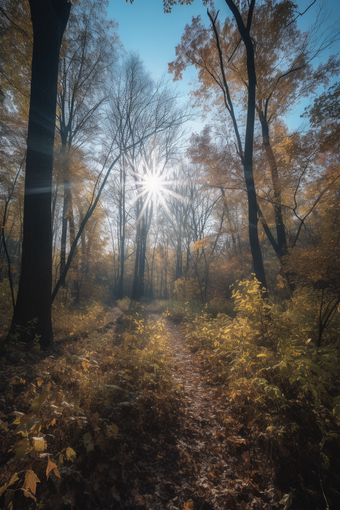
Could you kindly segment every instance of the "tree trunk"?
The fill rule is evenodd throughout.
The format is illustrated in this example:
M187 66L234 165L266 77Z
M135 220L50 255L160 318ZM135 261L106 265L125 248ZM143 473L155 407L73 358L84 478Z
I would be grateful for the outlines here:
M70 244L71 246L75 236L75 230L73 210L70 177L70 148L66 149L66 139L64 146L63 136L62 138L62 156L63 178L63 215L62 224L60 262L60 271L61 285L65 287L65 278L63 275L66 264L66 248L68 227L69 225Z
M168 242L167 244L165 254L165 258L164 277L164 299L168 299L169 298L168 285L168 246Z
M154 291L154 272L155 258L156 250L157 236L156 238L152 255L150 273L150 280L149 291L148 296L152 299L154 299L155 292Z
M126 223L125 200L126 174L125 165L123 160L120 171L120 186L119 209L119 224L120 246L120 272L118 286L118 290L117 294L119 299L122 299L124 296L124 276L125 254L125 231Z
M268 122L263 112L260 109L259 115L262 131L262 136L263 146L265 150L271 174L274 193L274 203L273 203L277 236L278 255L280 259L287 253L287 245L285 229L282 216L281 195L281 185L276 162L274 154L270 143Z
M247 193L248 205L249 239L255 275L263 287L266 288L266 280L261 250L259 241L258 232L257 202L253 172L253 150L254 130L256 99L256 80L254 50L253 43L250 34L252 17L255 4L255 0L251 0L249 8L247 25L245 25L238 9L233 0L225 0L234 16L241 36L246 48L247 60L248 90L248 99L246 129L244 154L243 161L242 160Z
M181 230L178 235L176 246L176 263L175 276L175 280L182 277L182 272L183 274L182 267L182 241Z
M145 208L142 200L138 200L136 211L138 220L136 239L136 257L132 293L132 300L138 300L144 296L145 264L147 238L153 213L153 205L147 205ZM139 218L142 210L143 212L142 216Z
M51 304L52 270L52 243L51 202L54 134L55 128L56 102L59 55L63 34L68 20L71 4L64 0L29 0L34 33L29 121L28 128L25 186L22 258L18 295L13 317L10 333L14 333L16 324L25 328L31 320L36 320L30 335L24 329L20 335L22 340L29 341L35 334L40 336L40 344L46 348L52 341Z

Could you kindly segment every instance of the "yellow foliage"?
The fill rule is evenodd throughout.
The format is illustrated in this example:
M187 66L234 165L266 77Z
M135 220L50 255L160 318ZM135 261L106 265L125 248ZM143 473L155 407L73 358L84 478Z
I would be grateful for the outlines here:
M23 491L25 496L34 499L36 502L36 496L35 498L37 482L38 484L40 481L35 472L31 470L27 470L25 474L24 484L23 485L22 489Z
M48 458L48 464L46 470L46 478L48 479L51 472L56 476L59 478L61 478L57 465Z

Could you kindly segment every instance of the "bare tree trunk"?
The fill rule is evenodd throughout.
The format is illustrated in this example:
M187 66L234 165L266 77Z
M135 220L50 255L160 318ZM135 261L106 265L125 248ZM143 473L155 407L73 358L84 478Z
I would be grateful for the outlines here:
M164 289L164 299L168 299L169 295L168 294L168 242L166 246L165 256L165 260L164 277L165 282Z
M155 256L156 250L157 236L156 238L152 254L151 264L150 273L150 279L149 292L149 296L152 300L153 299L155 294L154 289L154 283L153 285L154 277L154 270Z
M242 149L241 139L230 95L224 68L222 49L221 48L216 23L217 16L214 17L208 12L212 25L219 54L221 72L223 77L224 89L226 100L226 106L232 118L237 143L244 171L248 203L248 217L249 241L252 257L254 272L261 285L266 288L266 280L261 250L259 241L258 232L257 202L253 171L253 150L256 97L256 82L255 63L253 42L250 34L252 18L255 5L255 0L250 0L249 6L248 17L246 24L243 19L238 8L233 0L225 0L235 19L240 34L246 49L248 85L247 115L244 152Z
M138 222L136 240L136 255L134 276L133 280L132 299L137 300L144 296L145 265L147 238L151 222L153 211L153 204L143 207L143 200L137 200L137 214ZM143 215L139 218L141 211L143 211Z

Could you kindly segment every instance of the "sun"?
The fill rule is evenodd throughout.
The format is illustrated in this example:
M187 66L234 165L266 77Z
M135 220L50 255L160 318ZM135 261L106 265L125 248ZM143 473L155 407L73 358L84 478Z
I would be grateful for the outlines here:
M167 203L170 197L183 201L184 198L171 189L180 181L176 180L169 180L163 173L164 167L156 165L154 160L152 160L150 166L144 163L136 172L136 167L131 160L129 165L132 167L128 172L134 177L137 191L137 194L134 200L140 200L142 205L139 216L139 220L143 216L150 205L155 211L159 207L163 208L169 217L171 214Z
M151 193L153 195L157 196L161 191L164 185L164 181L159 174L148 174L144 176L144 181L142 184L147 193Z

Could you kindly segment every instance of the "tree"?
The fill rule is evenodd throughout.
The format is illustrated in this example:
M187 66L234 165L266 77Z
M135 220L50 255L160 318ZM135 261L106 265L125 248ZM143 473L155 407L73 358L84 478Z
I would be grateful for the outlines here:
M322 148L325 152L339 144L340 134L340 82L337 81L333 84L324 92L316 98L311 106L305 109L304 116L308 117L312 127L320 129L324 139L322 143Z
M229 89L224 67L223 54L216 26L217 14L213 14L208 11L215 37L218 54L220 69L222 74L221 83L223 90L225 106L229 112L234 128L237 144L237 148L242 162L247 193L248 203L248 213L249 239L252 256L255 275L264 287L266 287L266 281L261 250L258 235L257 201L253 171L253 149L255 114L255 100L256 82L254 49L251 31L255 4L255 0L251 0L248 12L242 13L247 18L245 23L239 9L232 0L225 0L232 13L236 21L237 27L246 52L247 80L247 116L245 137L243 146L232 100ZM184 60L180 62L180 67L186 66L187 61L194 62L186 59L188 55L185 55ZM170 63L170 71L175 69L175 65ZM181 71L177 71L177 76L180 76ZM176 54L181 54L179 49ZM192 55L188 57L191 59Z
M139 299L144 293L144 283L146 244L153 214L153 202L147 194L143 193L143 185L148 174L155 172L160 177L178 145L179 134L182 125L189 117L185 108L180 109L176 103L177 95L162 78L158 83L153 81L137 55L131 54L125 60L122 65L113 88L110 101L109 127L115 146L125 155L119 165L119 177L117 184L118 221L120 254L119 258L120 266L118 282L118 296L123 297L125 251L126 197L132 181L136 198L134 202L136 226L135 264L132 299Z
M62 274L66 263L66 247L68 226L69 226L71 242L74 240L75 234L72 199L72 176L70 172L71 159L74 148L82 147L84 152L84 144L91 145L95 153L95 139L98 134L100 121L103 114L103 107L108 98L108 88L113 79L113 67L118 59L116 26L113 21L107 21L105 9L106 4L105 0L97 1L88 0L75 4L65 34L61 53L57 102L57 130L60 135L63 190L63 211L60 256L60 274Z
M122 152L132 144L130 151L130 158L134 159L134 153L139 150L134 145L134 140L143 135L142 126L147 130L151 128L148 110L151 106L154 97L153 84L138 55L130 54L125 59L121 66L112 89L110 100L109 127L113 139ZM128 161L125 156L119 163L119 181L117 185L118 224L119 260L119 267L117 297L122 299L124 295L124 277L126 230L127 215L126 206Z
M253 152L254 134L255 114L256 82L254 46L251 34L251 30L255 4L255 0L251 0L248 11L246 23L244 22L240 11L236 5L232 0L225 0L235 18L239 32L245 47L246 53L247 77L248 81L247 86L247 114L246 129L244 143L244 151L240 143L240 137L224 71L223 58L215 23L216 18L209 14L213 27L220 60L224 84L227 94L227 102L234 127L244 171L248 202L248 211L249 239L255 273L256 277L263 287L266 287L266 280L258 234L258 220L257 213L258 209L253 170Z
M69 16L71 4L66 0L30 0L31 17L33 26L33 48L30 105L27 144L22 259L18 294L10 332L14 332L17 325L26 328L30 322L32 326L32 333L38 335L42 346L47 347L53 339L51 319L52 253L51 199L52 185L53 153L59 55L63 35ZM25 341L32 338L23 328L21 336Z
M258 116L261 126L262 142L270 174L272 191L267 194L266 199L271 201L274 213L277 239L272 235L259 206L258 213L272 246L280 260L287 252L287 245L282 206L282 188L277 159L271 143L270 128L283 115L304 95L311 94L321 82L325 84L338 68L339 60L331 56L327 62L314 69L311 63L314 58L337 40L337 33L330 30L324 30L322 14L316 21L311 31L304 34L297 28L295 8L293 2L279 2L268 0L261 2L251 2L249 6L241 4L240 11L235 3L226 1L234 16L234 22L227 19L221 24L217 18L217 14L208 13L212 27L210 31L201 25L199 18L194 18L191 27L187 27L181 43L177 48L177 60L168 66L178 80L187 65L194 64L199 70L200 87L195 93L196 97L210 98L210 91L215 91L219 104L223 103L231 117L235 133L237 150L241 160L245 158L246 146L243 153L239 128L239 120L235 117L234 102L249 113L251 84L249 72L249 57L256 68L256 96L251 92L251 102ZM255 45L255 52L251 50L251 41L242 45L241 41L245 42L247 29L241 20L248 18L252 11L251 39Z
M23 184L22 171L26 156L27 126L29 102L30 70L33 43L31 22L28 2L15 0L4 0L0 7L0 216L2 220L2 226L0 240L0 282L6 277L5 267L7 267L7 275L11 287L12 303L15 302L14 288L19 271L21 244Z
M0 107L4 108L6 103L14 104L17 112L20 116L28 117L29 99L29 91L32 51L33 46L32 27L30 16L29 5L27 0L3 0L0 7L0 36L1 40L0 51ZM16 113L12 109L12 114Z

